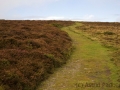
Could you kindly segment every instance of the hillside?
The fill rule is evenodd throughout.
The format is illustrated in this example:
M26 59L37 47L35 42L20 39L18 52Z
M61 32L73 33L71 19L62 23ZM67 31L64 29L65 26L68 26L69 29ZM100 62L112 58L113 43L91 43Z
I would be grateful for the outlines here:
M62 30L68 33L71 38L73 42L73 45L75 49L70 58L68 62L62 67L61 67L53 74L38 87L37 90L120 90L120 51L120 41L119 43L120 37L119 38L120 32L120 30L119 23L112 23L94 22L76 22L76 23L72 25L67 27L63 27Z
M72 49L72 41L71 39L66 32L60 30L59 28L73 24L73 22L53 21L14 21L4 20L0 20L0 90L34 90L38 84L49 76L49 74L53 73L54 69L61 66L62 64L66 63L66 61L69 57L70 53Z
M91 40L93 40L100 41L103 45L104 46L108 48L111 48L112 50L112 56L113 58L111 60L119 69L120 65L120 55L119 57L120 53L120 23L108 22L82 22L82 25L81 26L77 26L76 28L79 32L79 30L83 32L84 32L84 35L85 33L88 38L89 36ZM120 76L120 68L118 72L119 74Z

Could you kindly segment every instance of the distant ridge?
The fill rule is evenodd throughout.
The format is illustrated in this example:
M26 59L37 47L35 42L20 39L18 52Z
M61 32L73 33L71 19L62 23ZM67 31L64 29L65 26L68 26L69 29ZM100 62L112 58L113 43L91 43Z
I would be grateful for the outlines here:
M6 20L4 19L0 19L1 20Z

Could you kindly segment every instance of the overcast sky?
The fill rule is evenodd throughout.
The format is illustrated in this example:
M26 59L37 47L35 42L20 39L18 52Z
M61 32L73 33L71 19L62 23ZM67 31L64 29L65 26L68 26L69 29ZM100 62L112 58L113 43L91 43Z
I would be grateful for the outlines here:
M114 22L119 21L120 23L120 0L0 0L0 19L25 19L48 20L73 20L90 21L101 21Z

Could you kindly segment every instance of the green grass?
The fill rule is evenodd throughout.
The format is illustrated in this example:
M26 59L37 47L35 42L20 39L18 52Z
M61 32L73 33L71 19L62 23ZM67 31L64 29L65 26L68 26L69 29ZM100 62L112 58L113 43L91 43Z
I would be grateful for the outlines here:
M118 83L117 81L118 77L117 72L117 67L109 60L113 57L110 56L111 49L110 48L106 48L100 43L96 41L91 41L87 36L85 37L83 33L80 31L78 32L78 31L73 28L76 26L71 26L69 29L73 30L74 32L76 31L77 33L77 34L74 33L69 30L65 29L64 29L72 38L76 43L74 44L76 48L76 50L74 54L74 57L72 58L80 59L78 58L83 59L82 62L83 68L87 68L91 68L90 72L92 72L92 75L91 73L87 75L88 74L84 73L81 75L85 77L83 78L89 78L90 75L98 77L97 76L100 78L96 78L95 82L103 82L110 83L108 82L114 83ZM83 79L82 77L78 78L76 78L80 80L80 82L85 82L84 81L84 80L82 81L81 78ZM95 75L96 71L97 72L101 73L99 75ZM109 75L106 74L109 73L111 74ZM104 72L102 71L107 71L105 72ZM109 77L109 78L108 80L108 75ZM110 72L106 72L108 71ZM85 64L85 67L84 66ZM88 70L87 71L88 73Z
M80 30L78 31L75 27L83 25L80 23L76 23L75 25L67 27L62 28L63 31L67 32L72 39L73 41L73 45L75 48L75 49L68 63L63 67L59 69L56 73L52 75L50 79L46 80L38 90L76 90L119 90L119 88L111 86L110 83L116 84L118 85L117 79L119 78L117 74L117 68L111 61L112 56L111 55L112 49L104 47L99 41L91 40L91 37L89 37L86 35L81 31ZM99 83L100 85L100 87L91 87L85 86L87 87L81 87L81 84L86 85L86 83Z

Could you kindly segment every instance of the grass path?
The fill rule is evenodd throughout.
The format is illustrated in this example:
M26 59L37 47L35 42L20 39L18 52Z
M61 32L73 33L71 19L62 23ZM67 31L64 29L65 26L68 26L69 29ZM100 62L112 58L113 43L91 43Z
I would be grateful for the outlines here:
M86 36L80 31L78 31L74 28L77 26L82 24L78 23L72 26L66 27L65 26L62 30L66 31L69 35L72 38L75 49L69 61L64 66L60 68L45 81L41 84L41 86L36 90L119 90L117 83L117 81L116 81L118 77L116 73L117 69L111 61L110 62L111 56L110 57L111 50L103 46L97 41L92 40Z

